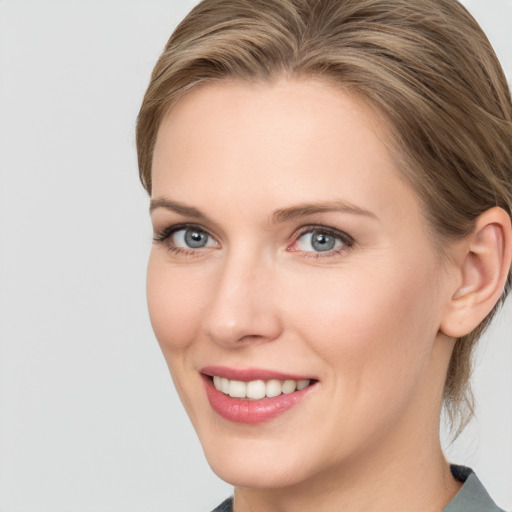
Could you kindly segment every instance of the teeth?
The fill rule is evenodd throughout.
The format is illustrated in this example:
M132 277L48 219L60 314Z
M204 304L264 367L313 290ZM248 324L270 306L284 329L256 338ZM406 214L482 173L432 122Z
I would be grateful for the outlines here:
M295 391L297 387L297 382L293 380L285 380L282 386L282 393L287 394L291 393Z
M274 380L269 380L266 385L266 396L270 398L273 397L278 396L281 394L282 390L281 382L278 380L272 379Z
M232 380L230 381L229 382L229 386L228 390L229 396L236 398L242 398L246 397L247 386L245 382L233 380Z
M226 378L221 378L220 385L220 389L223 393L228 394L229 394L229 380Z
M301 390L309 386L310 382L309 380L299 380L297 383L297 390Z
M266 397L266 386L264 380L257 380L255 381L251 381L247 383L247 398L254 399L256 400Z
M235 398L247 398L251 400L258 400L267 397L269 398L278 396L282 394L287 394L304 389L310 384L310 380L289 380L281 381L276 379L272 379L268 381L258 380L246 382L240 381L214 376L213 381L215 388L225 394Z

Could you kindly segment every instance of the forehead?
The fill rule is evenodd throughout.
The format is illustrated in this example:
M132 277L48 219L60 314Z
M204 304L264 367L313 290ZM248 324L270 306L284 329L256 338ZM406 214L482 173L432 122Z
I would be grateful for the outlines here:
M251 124L251 129L256 136L263 133L253 131L260 128L264 131L277 128L287 122L301 121L295 124L295 128L305 128L307 124L322 116L321 122L341 120L340 114L352 114L351 122L366 126L387 145L391 140L382 115L371 103L359 94L342 86L335 85L332 81L314 77L302 78L281 78L271 82L263 81L246 82L226 79L221 81L197 85L175 103L164 118L157 135L156 146L162 142L162 131L171 129L186 118L187 122L195 124L194 128L208 128L212 123L225 125L229 122L235 129L235 112L240 112L239 120L243 120L245 124ZM247 113L250 117L241 117Z
M254 83L224 82L199 86L179 101L165 118L159 130L153 158L153 197L166 196L192 201L208 197L211 203L237 203L246 210L252 202L258 207L264 205L276 209L283 206L283 201L302 202L343 200L363 207L392 208L400 197L403 204L405 192L416 209L417 201L409 186L402 180L390 151L391 142L383 121L376 111L360 97L318 80L283 80L273 83Z

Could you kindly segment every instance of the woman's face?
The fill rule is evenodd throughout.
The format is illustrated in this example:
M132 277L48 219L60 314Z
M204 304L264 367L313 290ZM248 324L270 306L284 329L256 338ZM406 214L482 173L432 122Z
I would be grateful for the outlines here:
M152 218L155 236L148 269L148 302L153 327L178 391L214 471L233 485L253 487L281 487L346 470L352 476L369 465L410 456L436 434L443 383L452 344L439 330L449 294L449 265L440 265L416 195L400 177L387 148L387 136L380 118L359 98L315 80L282 81L272 84L223 83L198 87L178 103L160 127L153 162Z

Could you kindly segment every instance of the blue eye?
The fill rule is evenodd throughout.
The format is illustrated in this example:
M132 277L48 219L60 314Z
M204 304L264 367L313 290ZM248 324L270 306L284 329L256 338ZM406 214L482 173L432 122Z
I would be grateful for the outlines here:
M349 247L352 243L348 236L340 233L335 233L329 230L317 228L303 233L297 238L294 249L304 252L314 252L321 253Z
M215 241L205 232L199 229L193 228L184 228L176 231L170 236L170 240L173 246L181 248L192 249L199 249L216 245Z
M165 246L172 253L187 255L197 255L201 254L201 249L215 247L219 247L218 242L199 226L176 225L169 226L159 233L155 234L154 241Z

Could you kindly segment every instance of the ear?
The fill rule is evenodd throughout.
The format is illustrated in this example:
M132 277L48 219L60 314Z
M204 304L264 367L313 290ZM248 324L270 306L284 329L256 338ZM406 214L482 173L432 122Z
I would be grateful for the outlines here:
M444 313L440 329L445 334L453 338L459 338L469 333L481 323L494 307L503 292L512 262L512 225L510 217L507 212L497 206L484 212L477 220L474 231L464 240L458 249L457 265L456 270L457 274L456 285L448 305Z

